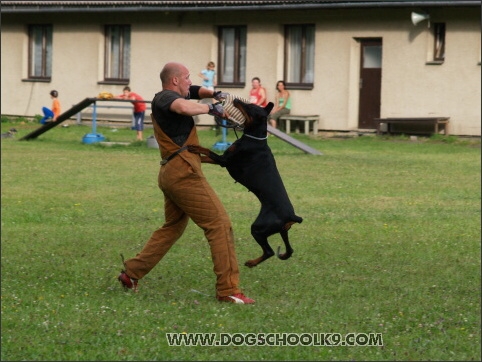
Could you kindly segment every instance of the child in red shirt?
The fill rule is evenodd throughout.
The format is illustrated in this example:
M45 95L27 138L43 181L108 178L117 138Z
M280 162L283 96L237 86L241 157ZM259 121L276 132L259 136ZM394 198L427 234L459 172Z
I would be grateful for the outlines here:
M144 119L146 107L146 103L142 102L132 102L134 107L133 109L134 125L132 129L137 131L137 135L136 140L140 141L144 140L143 139ZM123 90L123 94L116 97L116 98L121 99L127 99L132 100L143 101L144 99L138 94L131 91L130 87L126 86Z

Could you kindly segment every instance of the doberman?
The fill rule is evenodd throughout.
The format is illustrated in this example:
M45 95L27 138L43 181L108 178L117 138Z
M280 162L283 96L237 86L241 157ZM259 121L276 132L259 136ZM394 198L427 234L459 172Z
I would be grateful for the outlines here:
M226 168L233 179L243 185L250 191L254 193L261 203L261 209L259 215L251 226L251 234L264 251L261 257L245 262L246 266L253 267L273 256L274 252L268 242L268 237L277 233L281 234L286 250L285 254L276 253L280 259L285 260L291 257L293 250L289 242L288 231L293 224L302 222L302 218L296 215L276 165L275 159L267 142L267 117L274 106L271 102L264 108L253 104L245 103L235 97L233 104L245 117L243 136L236 140L221 156L201 146L192 145L188 147L190 152L201 154L201 162L217 164Z

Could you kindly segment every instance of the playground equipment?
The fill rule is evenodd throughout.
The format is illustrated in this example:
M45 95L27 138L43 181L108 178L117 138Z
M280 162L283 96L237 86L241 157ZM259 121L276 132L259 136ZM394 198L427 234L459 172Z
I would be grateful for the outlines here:
M103 141L106 139L103 135L96 132L96 126L97 110L97 106L95 101L93 105L92 122L92 132L88 134L87 134L83 137L82 142L86 144L90 144Z
M297 148L305 152L306 153L316 155L323 155L320 151L313 148L297 140L283 132L269 125L268 126L268 132L288 143Z
M80 112L84 109L92 105L92 132L85 135L82 140L83 143L96 143L105 140L105 137L101 134L97 133L96 129L97 113L97 107L104 107L102 106L97 106L97 102L101 101L118 102L137 102L152 103L148 101L126 100L122 99L113 99L97 98L86 98L59 116L56 121L52 121L47 123L41 127L20 139L21 140L27 140L34 139L73 116L76 114L80 117ZM112 108L128 108L130 107L120 107L112 106ZM78 118L78 124L80 124L80 120ZM105 108L111 108L111 106L109 106Z
M58 116L56 121L49 122L23 137L18 140L29 140L34 139L44 133L60 124L93 103L98 99L95 98L86 98L65 112Z
M222 120L223 127L221 127L222 136L222 140L218 142L215 143L212 147L213 150L220 151L224 151L232 144L226 141L227 132L227 128L223 126L227 125L225 120Z
M133 101L122 100L104 99L92 97L94 98L86 98L65 112L58 116L56 121L49 122L21 138L18 140L30 140L34 139L70 118L92 104L94 109L92 123L92 132L83 136L83 143L93 143L102 141L105 137L96 132L96 102L101 101L110 101L131 102ZM268 125L268 132L306 153L316 155L322 155L321 152L297 140L285 133ZM222 127L222 140L213 145L214 150L224 151L232 144L226 141L226 128Z

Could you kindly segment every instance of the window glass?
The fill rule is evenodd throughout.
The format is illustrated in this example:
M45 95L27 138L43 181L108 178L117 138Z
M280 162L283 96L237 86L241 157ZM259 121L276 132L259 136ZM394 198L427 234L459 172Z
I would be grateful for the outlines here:
M52 25L29 25L29 78L50 78L52 75L52 44L53 30Z
M445 23L435 23L433 24L434 38L434 60L437 61L443 61L445 56Z
M219 56L218 63L220 66L218 83L226 85L241 85L245 82L246 64L246 59L247 31L245 26L237 26L233 27L219 27L219 43L218 47L219 51Z
M311 24L307 24L305 25L287 25L285 28L285 53L284 78L287 84L291 86L312 87L314 80L314 65L315 43L315 26Z
M382 46L376 45L368 45L363 47L363 68L367 69L368 68L381 68L382 62Z
M106 43L105 66L105 79L112 80L128 80L130 76L130 25L108 25L106 28Z

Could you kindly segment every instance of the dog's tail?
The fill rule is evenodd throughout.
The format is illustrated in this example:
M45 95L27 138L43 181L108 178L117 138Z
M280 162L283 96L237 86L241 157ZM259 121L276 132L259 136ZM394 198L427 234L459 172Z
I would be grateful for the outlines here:
M288 231L291 227L291 226L296 223L300 223L304 220L300 217L295 215L294 220L292 221L287 222L283 227L283 228L284 231Z

